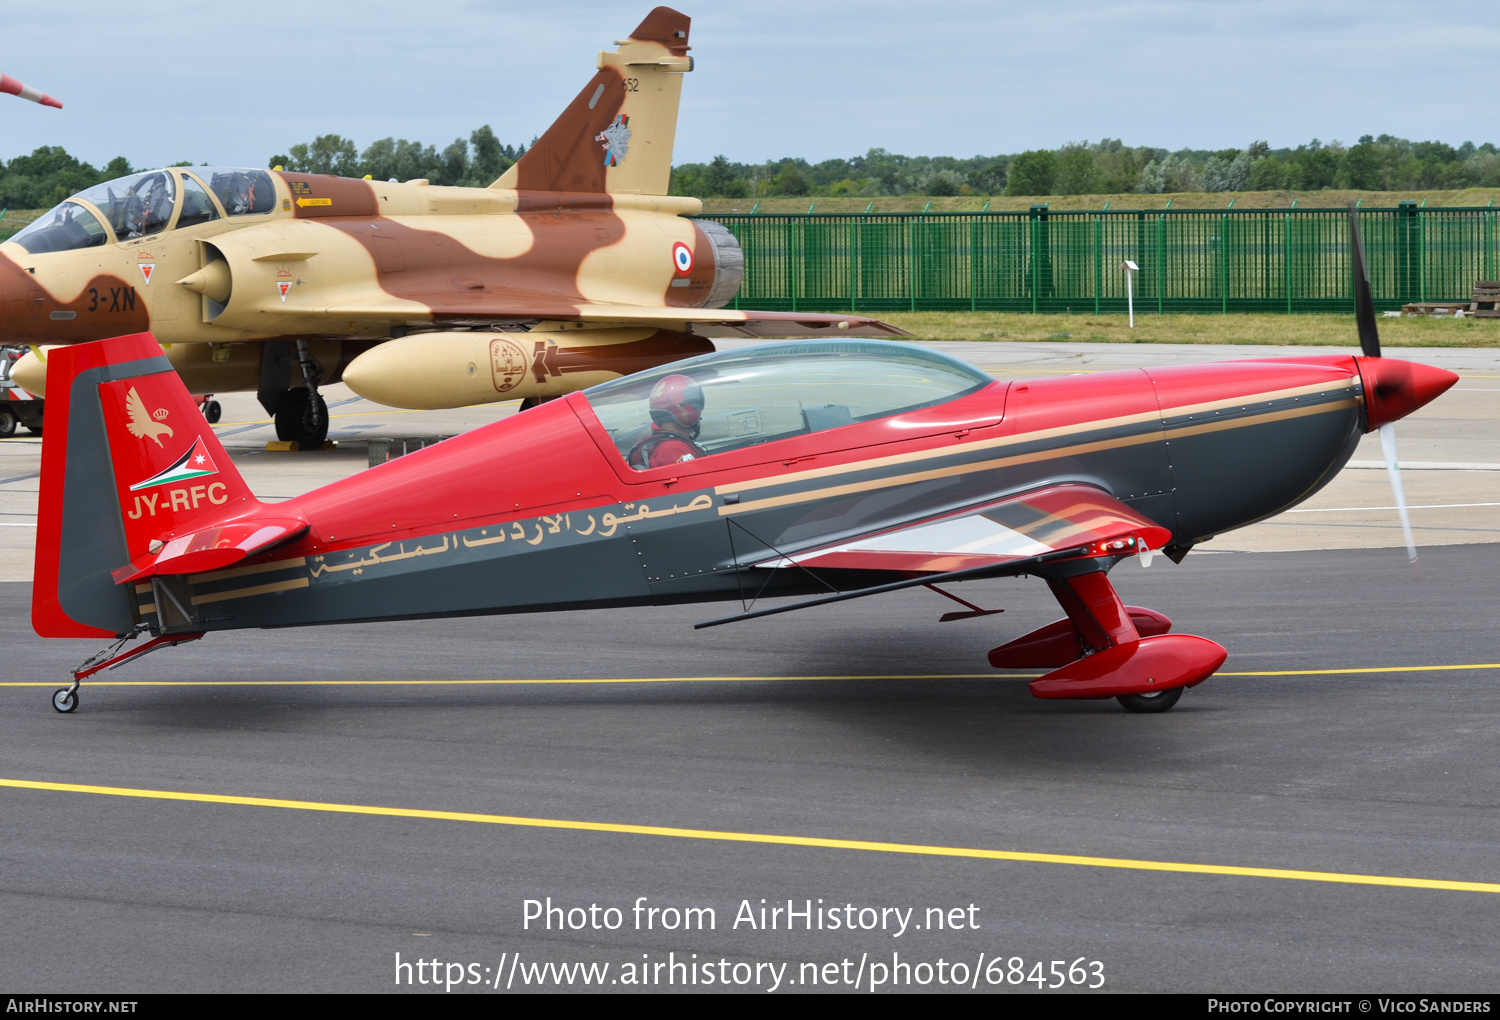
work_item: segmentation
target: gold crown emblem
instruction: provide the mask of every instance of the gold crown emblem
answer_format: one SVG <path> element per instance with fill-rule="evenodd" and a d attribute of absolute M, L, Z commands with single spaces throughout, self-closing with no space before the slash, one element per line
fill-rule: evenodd
<path fill-rule="evenodd" d="M 159 408 L 152 412 L 152 417 L 157 420 L 165 420 L 168 415 L 168 410 L 165 408 Z"/>

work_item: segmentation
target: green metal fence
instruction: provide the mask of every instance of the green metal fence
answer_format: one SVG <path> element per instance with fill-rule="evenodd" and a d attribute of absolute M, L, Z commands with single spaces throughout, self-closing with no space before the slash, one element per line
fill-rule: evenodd
<path fill-rule="evenodd" d="M 1030 212 L 923 214 L 713 216 L 738 236 L 747 266 L 734 307 L 780 310 L 876 312 L 934 310 L 1125 312 L 1126 298 L 1122 260 L 1136 262 L 1135 303 L 1137 312 L 1304 312 L 1352 310 L 1347 214 L 1343 209 L 1273 210 L 1068 212 L 1035 209 Z M 1488 208 L 1423 209 L 1407 202 L 1396 208 L 1359 211 L 1376 306 L 1384 311 L 1415 301 L 1467 301 L 1475 281 L 1496 279 L 1496 211 Z"/>

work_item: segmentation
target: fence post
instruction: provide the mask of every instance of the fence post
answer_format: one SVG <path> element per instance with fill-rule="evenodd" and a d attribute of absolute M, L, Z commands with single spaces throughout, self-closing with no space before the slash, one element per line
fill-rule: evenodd
<path fill-rule="evenodd" d="M 849 229 L 847 243 L 849 272 L 848 270 L 849 304 L 851 313 L 857 312 L 857 283 L 856 260 L 857 240 L 860 232 L 858 228 L 863 218 L 858 221 L 850 220 L 848 224 Z"/>
<path fill-rule="evenodd" d="M 1426 289 L 1427 247 L 1425 234 L 1426 218 L 1425 213 L 1419 209 L 1417 213 L 1417 236 L 1419 301 L 1426 301 L 1427 294 Z"/>
<path fill-rule="evenodd" d="M 908 217 L 905 221 L 907 228 L 909 263 L 908 285 L 909 289 L 909 310 L 913 312 L 917 311 L 917 296 L 922 268 L 922 254 L 920 250 L 921 232 L 916 229 L 917 220 Z"/>
<path fill-rule="evenodd" d="M 1158 315 L 1164 314 L 1165 264 L 1165 220 L 1164 213 L 1158 213 L 1157 247 L 1156 257 L 1157 269 L 1157 293 Z"/>
<path fill-rule="evenodd" d="M 1096 213 L 1095 218 L 1095 239 L 1094 250 L 1095 272 L 1094 301 L 1094 312 L 1096 316 L 1100 314 L 1103 277 L 1102 246 L 1102 213 Z"/>
<path fill-rule="evenodd" d="M 1229 258 L 1228 219 L 1226 212 L 1221 217 L 1220 233 L 1219 237 L 1221 305 L 1221 314 L 1227 314 L 1229 275 L 1228 262 Z"/>
<path fill-rule="evenodd" d="M 1398 204 L 1395 220 L 1397 296 L 1398 304 L 1422 299 L 1420 295 L 1421 289 L 1419 255 L 1415 242 L 1418 211 L 1415 202 L 1407 201 Z"/>
<path fill-rule="evenodd" d="M 797 301 L 797 258 L 796 235 L 796 221 L 787 216 L 786 221 L 785 241 L 787 257 L 787 278 L 790 302 L 790 309 L 794 312 L 798 310 Z"/>
<path fill-rule="evenodd" d="M 1291 219 L 1289 211 L 1285 216 L 1283 245 L 1284 279 L 1284 288 L 1287 314 L 1292 314 L 1292 281 L 1291 258 Z"/>
<path fill-rule="evenodd" d="M 969 283 L 971 312 L 977 311 L 977 280 L 978 220 L 971 218 L 969 222 Z"/>
<path fill-rule="evenodd" d="M 1484 237 L 1483 268 L 1484 280 L 1494 280 L 1494 212 L 1487 209 L 1484 213 Z"/>

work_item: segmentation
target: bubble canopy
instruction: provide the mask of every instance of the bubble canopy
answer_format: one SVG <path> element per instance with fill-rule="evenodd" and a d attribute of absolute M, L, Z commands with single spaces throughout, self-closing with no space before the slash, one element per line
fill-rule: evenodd
<path fill-rule="evenodd" d="M 9 239 L 33 254 L 82 249 L 154 235 L 177 226 L 191 226 L 228 216 L 267 213 L 275 207 L 275 189 L 268 172 L 256 169 L 193 167 L 156 170 L 118 178 L 91 187 L 65 200 Z M 185 192 L 191 207 L 174 223 L 173 217 Z"/>
<path fill-rule="evenodd" d="M 871 340 L 780 342 L 697 357 L 592 387 L 582 393 L 624 457 L 651 431 L 650 397 L 658 382 L 670 376 L 686 376 L 701 387 L 704 402 L 695 443 L 709 454 L 873 420 L 936 405 L 973 393 L 994 382 L 992 377 L 955 358 L 905 343 Z"/>

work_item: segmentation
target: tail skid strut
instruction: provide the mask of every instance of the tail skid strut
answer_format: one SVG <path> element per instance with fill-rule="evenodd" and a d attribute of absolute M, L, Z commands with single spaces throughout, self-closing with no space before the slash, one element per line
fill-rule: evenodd
<path fill-rule="evenodd" d="M 73 671 L 74 681 L 70 686 L 58 689 L 53 696 L 53 708 L 62 713 L 70 713 L 77 708 L 79 701 L 79 688 L 83 680 L 99 672 L 115 668 L 158 649 L 195 641 L 205 636 L 204 632 L 161 634 L 141 645 L 124 652 L 119 652 L 127 643 L 146 632 L 147 628 L 142 626 L 123 637 L 113 645 L 92 656 Z"/>

